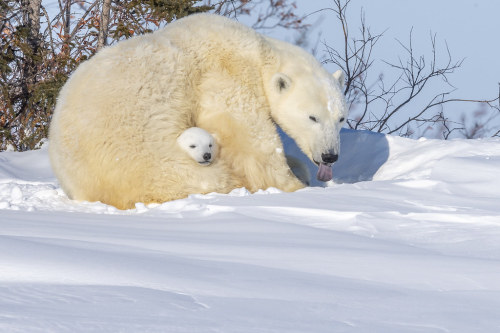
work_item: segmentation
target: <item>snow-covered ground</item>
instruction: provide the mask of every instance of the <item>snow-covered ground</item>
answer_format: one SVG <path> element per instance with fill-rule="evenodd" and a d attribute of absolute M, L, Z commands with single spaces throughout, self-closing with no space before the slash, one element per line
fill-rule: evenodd
<path fill-rule="evenodd" d="M 334 168 L 335 183 L 326 188 L 312 187 L 290 194 L 271 189 L 252 194 L 240 188 L 229 194 L 194 195 L 186 199 L 123 211 L 99 203 L 75 202 L 68 199 L 60 189 L 50 169 L 46 149 L 22 153 L 0 152 L 0 332 L 313 332 L 365 332 L 369 333 L 444 332 L 500 332 L 500 139 L 466 141 L 412 140 L 364 132 L 343 131 L 341 158 Z"/>

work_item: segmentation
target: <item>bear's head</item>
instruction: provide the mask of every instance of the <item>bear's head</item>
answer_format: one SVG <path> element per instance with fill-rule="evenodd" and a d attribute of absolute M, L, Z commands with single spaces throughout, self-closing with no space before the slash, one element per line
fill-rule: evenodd
<path fill-rule="evenodd" d="M 195 127 L 191 127 L 182 132 L 177 139 L 178 145 L 195 161 L 201 165 L 210 165 L 216 157 L 217 147 L 215 139 L 210 133 L 201 128 Z"/>
<path fill-rule="evenodd" d="M 267 77 L 264 76 L 267 95 L 271 110 L 271 117 L 289 136 L 293 138 L 304 153 L 315 163 L 319 166 L 318 179 L 322 181 L 327 181 L 332 179 L 331 165 L 338 159 L 340 145 L 339 134 L 340 130 L 347 118 L 348 111 L 343 93 L 344 81 L 344 74 L 340 69 L 332 75 L 328 73 L 314 57 L 302 49 L 284 42 L 269 39 L 277 51 L 279 60 L 278 65 L 274 67 L 274 73 L 268 73 Z"/>

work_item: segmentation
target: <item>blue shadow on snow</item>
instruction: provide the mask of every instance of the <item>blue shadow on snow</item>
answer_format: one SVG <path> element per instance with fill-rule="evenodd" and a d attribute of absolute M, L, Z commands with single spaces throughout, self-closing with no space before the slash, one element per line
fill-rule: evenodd
<path fill-rule="evenodd" d="M 386 135 L 374 132 L 345 129 L 342 129 L 340 134 L 341 138 L 341 147 L 338 161 L 333 166 L 333 178 L 335 183 L 354 183 L 362 181 L 370 181 L 382 165 L 388 160 L 389 154 L 389 145 Z M 325 184 L 316 180 L 316 175 L 318 168 L 300 149 L 296 144 L 294 140 L 281 130 L 281 128 L 277 127 L 286 154 L 297 158 L 306 164 L 311 174 L 311 186 L 324 186 Z"/>

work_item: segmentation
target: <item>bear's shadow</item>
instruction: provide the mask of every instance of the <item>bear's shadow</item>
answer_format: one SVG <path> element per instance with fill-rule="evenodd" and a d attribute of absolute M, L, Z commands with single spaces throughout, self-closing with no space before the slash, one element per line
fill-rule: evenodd
<path fill-rule="evenodd" d="M 389 146 L 386 135 L 368 131 L 363 131 L 346 129 L 342 129 L 340 134 L 341 138 L 341 147 L 338 161 L 333 166 L 333 179 L 335 183 L 354 183 L 362 181 L 370 181 L 382 165 L 388 160 L 389 154 Z M 283 143 L 285 154 L 293 156 L 305 163 L 309 170 L 311 175 L 311 181 L 310 186 L 325 186 L 325 183 L 321 182 L 316 179 L 316 175 L 318 168 L 298 147 L 293 139 L 289 137 L 285 132 L 278 127 L 278 132 Z"/>

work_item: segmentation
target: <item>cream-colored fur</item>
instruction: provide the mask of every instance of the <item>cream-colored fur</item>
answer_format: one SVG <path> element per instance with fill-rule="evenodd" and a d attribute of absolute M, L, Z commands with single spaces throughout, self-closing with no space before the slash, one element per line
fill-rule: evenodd
<path fill-rule="evenodd" d="M 78 200 L 101 201 L 123 209 L 133 207 L 136 202 L 162 202 L 185 197 L 191 193 L 226 192 L 243 185 L 252 191 L 273 186 L 288 192 L 304 187 L 288 168 L 274 123 L 278 123 L 298 144 L 311 159 L 318 160 L 324 152 L 338 152 L 339 119 L 346 116 L 345 103 L 340 90 L 343 77 L 329 75 L 312 56 L 298 47 L 262 36 L 251 29 L 229 19 L 209 14 L 200 14 L 183 18 L 154 33 L 133 38 L 104 49 L 79 67 L 61 90 L 51 126 L 49 152 L 54 171 L 67 195 Z M 219 144 L 219 158 L 209 167 L 197 165 L 176 144 L 176 138 L 186 129 L 196 126 L 216 134 Z M 322 121 L 314 124 L 309 118 L 312 113 Z"/>

